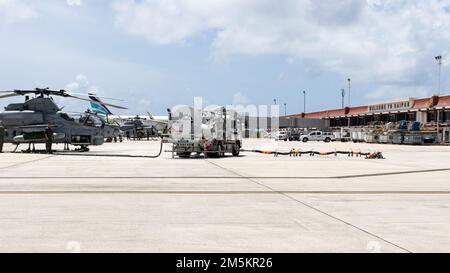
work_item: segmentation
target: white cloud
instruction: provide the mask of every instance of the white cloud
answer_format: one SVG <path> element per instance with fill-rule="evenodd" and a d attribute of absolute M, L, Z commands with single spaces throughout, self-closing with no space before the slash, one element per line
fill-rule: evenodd
<path fill-rule="evenodd" d="M 404 86 L 406 87 L 399 86 L 395 86 L 385 85 L 378 88 L 374 91 L 367 94 L 365 99 L 375 102 L 379 102 L 386 98 L 394 98 L 398 99 L 402 98 L 406 99 L 407 98 L 420 98 L 428 96 L 427 89 L 423 86 Z M 395 90 L 395 93 L 393 94 L 392 90 Z"/>
<path fill-rule="evenodd" d="M 209 0 L 168 0 L 164 1 L 148 0 L 117 0 L 113 5 L 116 15 L 116 24 L 132 34 L 143 36 L 150 42 L 156 44 L 180 44 L 205 32 L 215 33 L 211 54 L 215 60 L 226 60 L 235 55 L 284 54 L 289 61 L 299 60 L 315 71 L 331 71 L 344 76 L 350 75 L 364 82 L 373 82 L 385 88 L 400 86 L 419 86 L 432 81 L 434 69 L 433 57 L 439 54 L 444 54 L 450 42 L 450 0 L 365 0 L 322 1 L 306 0 Z"/>
<path fill-rule="evenodd" d="M 80 73 L 75 77 L 75 81 L 66 84 L 65 89 L 66 90 L 70 92 L 76 92 L 85 94 L 92 93 L 97 93 L 99 88 L 91 84 L 90 83 L 85 75 Z"/>
<path fill-rule="evenodd" d="M 189 1 L 178 1 L 174 0 L 160 1 L 142 1 L 138 3 L 133 1 L 118 1 L 113 4 L 113 8 L 117 11 L 117 15 L 116 20 L 117 24 L 124 27 L 131 33 L 137 35 L 142 35 L 152 42 L 158 44 L 178 43 L 200 31 L 205 30 L 207 26 L 203 27 L 203 17 L 191 8 L 194 8 Z"/>
<path fill-rule="evenodd" d="M 233 101 L 232 104 L 235 105 L 245 105 L 249 104 L 249 100 L 248 97 L 239 92 L 237 93 L 235 93 L 233 97 Z"/>
<path fill-rule="evenodd" d="M 30 19 L 38 15 L 37 11 L 32 8 L 26 1 L 18 0 L 0 0 L 0 25 L 5 24 L 11 24 L 19 22 Z"/>
<path fill-rule="evenodd" d="M 72 6 L 80 6 L 81 4 L 81 0 L 66 0 L 67 5 Z"/>
<path fill-rule="evenodd" d="M 96 86 L 92 85 L 88 80 L 88 79 L 84 74 L 80 73 L 81 74 L 76 75 L 75 80 L 65 85 L 64 89 L 70 93 L 77 96 L 81 95 L 85 95 L 89 93 L 93 93 L 97 94 L 100 89 Z M 80 100 L 64 98 L 60 97 L 54 97 L 55 100 L 58 105 L 63 106 L 65 110 L 76 111 L 83 111 L 89 108 L 88 102 Z M 85 98 L 87 96 L 80 96 Z"/>

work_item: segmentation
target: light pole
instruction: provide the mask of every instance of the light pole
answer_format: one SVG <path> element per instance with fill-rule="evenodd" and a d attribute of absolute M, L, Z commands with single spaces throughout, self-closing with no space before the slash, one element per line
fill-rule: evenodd
<path fill-rule="evenodd" d="M 304 113 L 306 113 L 306 92 L 307 91 L 303 90 L 303 97 L 304 109 Z"/>
<path fill-rule="evenodd" d="M 284 108 L 285 116 L 287 116 L 287 103 L 284 103 Z"/>
<path fill-rule="evenodd" d="M 442 56 L 436 56 L 435 59 L 437 61 L 438 65 L 438 98 L 440 97 L 441 91 L 441 78 L 442 60 Z M 440 115 L 439 109 L 436 109 L 436 117 L 437 121 L 436 126 L 437 124 L 437 134 L 438 142 L 441 143 L 441 138 L 439 133 L 439 129 Z"/>
<path fill-rule="evenodd" d="M 277 100 L 275 99 L 273 99 L 274 103 L 274 105 L 277 105 Z"/>
<path fill-rule="evenodd" d="M 348 107 L 351 107 L 351 78 L 349 78 L 347 79 L 348 83 Z"/>
<path fill-rule="evenodd" d="M 442 60 L 442 56 L 436 56 L 435 58 L 438 63 L 438 96 L 440 96 L 441 92 L 441 76 Z"/>
<path fill-rule="evenodd" d="M 343 109 L 345 105 L 344 100 L 345 102 L 345 89 L 343 88 L 341 89 L 342 103 L 342 107 Z"/>

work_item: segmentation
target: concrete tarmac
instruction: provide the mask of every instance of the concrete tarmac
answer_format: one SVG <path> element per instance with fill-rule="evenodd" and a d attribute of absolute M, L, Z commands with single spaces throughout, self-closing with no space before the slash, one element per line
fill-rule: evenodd
<path fill-rule="evenodd" d="M 450 146 L 407 146 L 345 143 L 293 142 L 279 142 L 251 139 L 244 142 L 244 149 L 276 149 L 287 152 L 292 148 L 322 151 L 360 149 L 364 151 L 381 151 L 387 159 L 377 160 L 343 156 L 289 157 L 244 153 L 238 158 L 228 157 L 220 159 L 172 159 L 169 152 L 156 159 L 8 153 L 13 150 L 13 145 L 5 145 L 6 153 L 0 154 L 0 252 L 450 252 Z M 122 143 L 107 143 L 102 146 L 92 147 L 88 155 L 156 155 L 159 148 L 158 142 L 131 141 Z M 56 149 L 62 150 L 63 145 L 56 145 Z M 170 145 L 165 144 L 164 149 L 170 149 Z"/>

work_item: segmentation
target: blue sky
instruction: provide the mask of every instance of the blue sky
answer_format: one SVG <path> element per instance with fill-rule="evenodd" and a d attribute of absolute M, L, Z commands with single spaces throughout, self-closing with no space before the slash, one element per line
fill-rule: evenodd
<path fill-rule="evenodd" d="M 444 55 L 442 91 L 448 93 L 450 82 L 447 62 L 450 42 L 450 1 L 356 0 L 330 1 L 295 0 L 210 0 L 139 0 L 92 1 L 80 0 L 0 0 L 0 74 L 0 90 L 41 87 L 64 88 L 80 93 L 94 91 L 103 96 L 122 98 L 129 111 L 118 111 L 118 115 L 151 112 L 158 115 L 165 114 L 165 109 L 178 104 L 192 104 L 194 96 L 201 96 L 210 104 L 270 104 L 275 97 L 280 104 L 287 103 L 288 114 L 303 111 L 302 90 L 307 90 L 307 107 L 309 111 L 340 107 L 340 89 L 347 86 L 346 78 L 352 77 L 352 105 L 399 98 L 427 96 L 437 92 L 437 67 L 434 56 Z M 71 111 L 83 111 L 87 104 L 65 100 L 60 103 Z M 20 99 L 0 101 L 1 106 Z"/>

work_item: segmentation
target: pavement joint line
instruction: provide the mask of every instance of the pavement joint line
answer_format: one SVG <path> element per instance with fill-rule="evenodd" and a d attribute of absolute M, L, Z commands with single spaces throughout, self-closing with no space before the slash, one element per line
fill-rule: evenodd
<path fill-rule="evenodd" d="M 102 194 L 168 194 L 191 195 L 232 195 L 255 194 L 273 195 L 278 194 L 308 194 L 333 195 L 337 194 L 352 195 L 386 195 L 390 194 L 395 195 L 450 195 L 450 191 L 391 191 L 393 192 L 387 191 L 271 191 L 267 190 L 263 191 L 191 191 L 179 191 L 143 190 L 14 190 L 4 191 L 0 190 L 0 195 L 17 194 L 17 195 L 24 194 Z"/>
<path fill-rule="evenodd" d="M 16 167 L 22 165 L 23 165 L 40 161 L 48 159 L 54 157 L 54 155 L 51 155 L 41 158 L 31 160 L 23 162 L 16 163 L 8 166 L 0 167 L 0 170 L 2 170 L 11 168 Z"/>
<path fill-rule="evenodd" d="M 150 159 L 154 159 L 154 157 L 149 155 L 137 155 L 117 154 L 93 154 L 95 153 L 89 154 L 80 154 L 64 153 L 58 152 L 54 154 L 58 156 L 70 156 L 89 157 L 106 157 L 125 158 L 135 158 Z"/>
<path fill-rule="evenodd" d="M 321 213 L 329 217 L 341 222 L 358 230 L 366 234 L 376 238 L 402 250 L 409 253 L 413 252 L 403 247 L 382 237 L 369 231 L 355 225 L 349 222 L 331 214 L 326 212 L 311 205 L 305 202 L 301 201 L 294 197 L 290 196 L 291 195 L 280 193 L 283 195 L 291 199 L 292 200 L 297 202 L 311 209 Z"/>
<path fill-rule="evenodd" d="M 41 176 L 42 177 L 36 176 L 31 177 L 23 176 L 16 176 L 12 177 L 8 176 L 0 176 L 0 179 L 71 179 L 140 179 L 278 179 L 301 180 L 322 180 L 331 179 L 335 180 L 356 178 L 373 177 L 383 176 L 400 175 L 423 173 L 440 172 L 445 172 L 450 171 L 450 168 L 443 168 L 439 169 L 416 170 L 408 171 L 390 172 L 382 173 L 360 174 L 354 175 L 332 176 L 327 177 L 311 176 L 312 177 L 304 176 L 300 177 L 288 176 L 245 176 L 233 172 L 236 176 L 232 176 L 228 177 L 224 176 L 155 176 L 151 177 L 141 176 L 116 176 L 112 177 L 104 176 L 72 176 L 74 177 L 56 176 L 49 177 Z M 0 169 L 4 169 L 38 161 L 53 157 L 52 155 L 48 157 L 19 163 L 10 166 L 2 167 Z"/>
<path fill-rule="evenodd" d="M 272 191 L 281 195 L 291 200 L 300 204 L 313 210 L 329 217 L 344 224 L 354 228 L 368 235 L 378 239 L 384 242 L 400 249 L 411 254 L 413 252 L 409 250 L 382 237 L 369 231 L 355 225 L 345 220 L 326 212 L 307 203 L 280 191 L 275 190 L 273 188 L 253 179 L 247 179 Z M 205 160 L 209 163 L 217 167 L 232 173 L 239 176 L 241 175 L 239 173 L 224 167 L 216 163 L 209 161 L 211 160 Z"/>
<path fill-rule="evenodd" d="M 419 170 L 403 171 L 393 172 L 379 173 L 367 174 L 353 175 L 349 175 L 337 176 L 333 177 L 333 179 L 337 179 L 356 178 L 368 177 L 385 176 L 396 175 L 411 174 L 424 173 L 439 172 L 443 172 L 450 171 L 450 168 L 442 168 L 438 169 Z"/>

